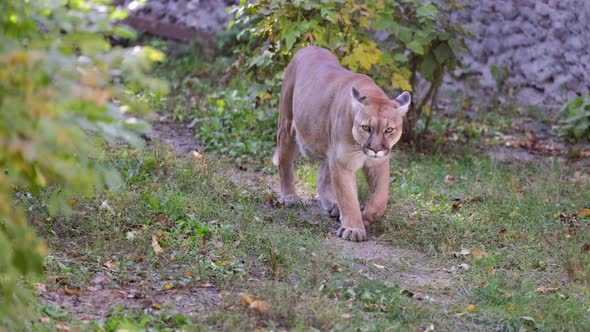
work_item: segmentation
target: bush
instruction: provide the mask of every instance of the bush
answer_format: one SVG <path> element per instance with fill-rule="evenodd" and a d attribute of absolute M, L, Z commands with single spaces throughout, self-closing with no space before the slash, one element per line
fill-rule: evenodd
<path fill-rule="evenodd" d="M 574 139 L 585 138 L 590 141 L 590 95 L 586 95 L 577 97 L 563 106 L 560 112 L 567 110 L 565 118 L 560 121 L 560 127 L 561 135 Z"/>
<path fill-rule="evenodd" d="M 138 134 L 146 126 L 124 120 L 123 111 L 142 109 L 134 100 L 134 94 L 143 88 L 158 89 L 163 86 L 160 81 L 144 76 L 153 60 L 160 60 L 164 55 L 150 48 L 113 48 L 107 39 L 111 35 L 133 37 L 134 33 L 121 26 L 112 25 L 112 20 L 124 18 L 125 13 L 105 0 L 67 1 L 29 0 L 29 1 L 0 1 L 0 147 L 0 266 L 0 324 L 11 329 L 21 329 L 30 313 L 28 303 L 31 298 L 30 290 L 22 286 L 23 276 L 40 275 L 46 248 L 26 222 L 24 211 L 15 206 L 14 193 L 25 192 L 37 193 L 48 186 L 57 186 L 60 193 L 48 206 L 51 213 L 67 213 L 70 208 L 66 201 L 77 193 L 87 195 L 106 188 L 115 189 L 119 184 L 118 174 L 92 157 L 96 151 L 95 140 L 125 141 L 140 145 Z"/>
<path fill-rule="evenodd" d="M 413 128 L 422 111 L 428 120 L 445 72 L 461 64 L 456 56 L 466 49 L 462 38 L 468 34 L 461 26 L 450 21 L 447 12 L 461 7 L 453 1 L 441 0 L 326 1 L 263 0 L 254 2 L 243 0 L 234 8 L 237 26 L 245 27 L 238 37 L 242 41 L 239 52 L 241 56 L 236 65 L 240 68 L 245 67 L 251 77 L 259 81 L 267 81 L 270 87 L 277 90 L 284 69 L 295 52 L 303 47 L 314 45 L 330 49 L 338 55 L 343 65 L 353 71 L 361 71 L 370 75 L 383 87 L 391 86 L 404 90 L 414 91 L 415 100 L 419 100 L 408 117 L 406 133 L 411 136 Z M 418 79 L 418 74 L 431 84 L 421 98 L 416 98 Z"/>

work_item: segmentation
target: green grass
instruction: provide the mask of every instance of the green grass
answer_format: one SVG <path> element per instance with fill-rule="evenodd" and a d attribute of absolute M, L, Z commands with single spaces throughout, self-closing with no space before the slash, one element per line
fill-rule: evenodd
<path fill-rule="evenodd" d="M 46 263 L 48 292 L 79 288 L 86 295 L 97 274 L 107 272 L 110 276 L 100 288 L 114 290 L 145 287 L 145 297 L 160 296 L 173 289 L 194 289 L 209 283 L 218 291 L 221 303 L 195 315 L 177 312 L 164 303 L 139 309 L 115 306 L 101 319 L 81 322 L 79 317 L 50 305 L 43 305 L 39 315 L 50 317 L 50 323 L 35 323 L 33 328 L 52 330 L 58 321 L 84 330 L 149 329 L 227 330 L 286 329 L 354 330 L 358 325 L 376 331 L 392 327 L 399 330 L 426 328 L 432 324 L 440 330 L 468 329 L 580 329 L 588 324 L 587 304 L 590 299 L 586 286 L 590 269 L 590 253 L 579 248 L 590 241 L 587 229 L 588 219 L 561 220 L 558 213 L 576 213 L 590 201 L 589 186 L 572 180 L 573 169 L 555 160 L 517 165 L 479 157 L 456 158 L 399 152 L 392 160 L 392 177 L 389 207 L 378 228 L 390 247 L 411 250 L 427 258 L 432 268 L 446 271 L 451 283 L 441 290 L 426 286 L 415 286 L 410 292 L 422 292 L 437 299 L 418 301 L 393 280 L 403 269 L 390 274 L 368 273 L 376 270 L 370 261 L 342 257 L 337 248 L 325 242 L 332 231 L 324 225 L 315 226 L 302 221 L 301 208 L 270 207 L 265 180 L 244 171 L 232 177 L 237 170 L 229 161 L 206 157 L 205 161 L 176 157 L 161 147 L 141 151 L 121 147 L 108 149 L 104 157 L 114 163 L 126 181 L 126 187 L 117 192 L 106 192 L 97 198 L 71 200 L 74 212 L 70 219 L 51 218 L 44 213 L 43 200 L 24 201 L 38 222 L 39 234 L 49 242 L 50 255 Z M 298 172 L 301 186 L 313 191 L 318 165 L 303 163 Z M 239 293 L 253 294 L 270 305 L 268 312 L 258 313 L 240 303 Z M 151 245 L 152 235 L 156 235 L 165 253 L 156 256 Z M 537 292 L 538 287 L 557 288 L 549 293 Z M 444 178 L 451 173 L 455 178 L 455 183 L 445 183 Z M 456 198 L 461 199 L 461 208 L 452 208 Z M 473 254 L 461 255 L 461 249 L 469 249 Z M 113 269 L 105 267 L 108 261 L 116 263 Z M 100 208 L 104 201 L 112 210 Z M 138 279 L 146 285 L 137 286 Z"/>

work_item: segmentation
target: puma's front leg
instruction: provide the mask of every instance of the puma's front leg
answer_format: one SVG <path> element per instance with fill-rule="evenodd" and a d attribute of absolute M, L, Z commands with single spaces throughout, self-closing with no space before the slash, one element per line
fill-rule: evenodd
<path fill-rule="evenodd" d="M 362 212 L 362 219 L 365 224 L 372 222 L 378 218 L 382 217 L 385 211 L 388 199 L 389 185 L 390 174 L 389 173 L 389 159 L 376 161 L 368 159 L 363 167 L 363 172 L 367 180 L 369 188 L 369 196 Z"/>
<path fill-rule="evenodd" d="M 355 172 L 348 169 L 335 162 L 330 165 L 330 172 L 334 193 L 336 197 L 340 211 L 340 216 L 341 226 L 337 232 L 337 236 L 341 237 L 346 240 L 357 241 L 365 241 L 367 237 L 366 231 L 363 223 L 359 204 L 357 196 L 357 188 Z"/>

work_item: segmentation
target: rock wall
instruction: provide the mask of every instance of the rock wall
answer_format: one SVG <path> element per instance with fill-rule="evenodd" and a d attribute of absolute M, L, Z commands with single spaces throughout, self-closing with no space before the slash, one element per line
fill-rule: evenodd
<path fill-rule="evenodd" d="M 509 76 L 505 83 L 506 87 L 513 88 L 520 103 L 528 104 L 553 103 L 560 103 L 577 95 L 590 93 L 590 0 L 463 0 L 466 9 L 452 14 L 478 36 L 467 41 L 471 54 L 464 56 L 464 63 L 482 73 L 481 82 L 484 87 L 495 87 L 496 83 L 491 73 L 491 65 L 509 69 Z"/>
<path fill-rule="evenodd" d="M 128 24 L 140 30 L 149 32 L 153 34 L 168 38 L 187 41 L 197 38 L 209 37 L 225 29 L 231 17 L 226 11 L 227 7 L 238 3 L 238 0 L 146 0 L 145 5 L 141 6 L 140 1 L 134 0 L 114 0 L 115 4 L 122 6 L 129 10 L 129 17 L 124 21 Z"/>

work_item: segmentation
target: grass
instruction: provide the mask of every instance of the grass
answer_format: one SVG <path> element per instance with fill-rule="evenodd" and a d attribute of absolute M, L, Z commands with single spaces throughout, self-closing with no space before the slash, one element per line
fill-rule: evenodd
<path fill-rule="evenodd" d="M 51 251 L 47 263 L 47 293 L 59 294 L 65 290 L 77 290 L 75 296 L 92 299 L 94 293 L 112 289 L 128 295 L 132 289 L 147 301 L 138 308 L 120 301 L 102 316 L 87 320 L 79 318 L 93 311 L 84 307 L 75 315 L 47 303 L 40 308 L 40 316 L 49 317 L 49 322 L 33 324 L 34 329 L 54 329 L 59 322 L 84 330 L 151 329 L 225 330 L 286 329 L 354 330 L 361 325 L 366 330 L 438 328 L 442 330 L 465 329 L 581 329 L 589 323 L 587 315 L 589 258 L 585 244 L 590 242 L 586 217 L 560 218 L 559 213 L 576 213 L 590 201 L 589 186 L 570 177 L 574 169 L 556 160 L 518 165 L 474 156 L 459 159 L 444 155 L 431 156 L 400 152 L 392 158 L 391 197 L 386 215 L 374 230 L 391 248 L 405 248 L 419 257 L 396 271 L 400 275 L 417 264 L 446 275 L 451 282 L 442 288 L 417 284 L 409 289 L 374 265 L 388 264 L 387 259 L 343 257 L 339 248 L 327 242 L 336 221 L 313 225 L 302 221 L 302 208 L 273 208 L 268 200 L 267 181 L 273 181 L 273 174 L 260 177 L 237 170 L 228 160 L 179 158 L 160 146 L 139 151 L 124 147 L 112 147 L 105 154 L 105 159 L 113 162 L 126 179 L 126 187 L 117 192 L 107 192 L 92 199 L 77 199 L 72 202 L 74 213 L 71 219 L 51 218 L 44 214 L 43 201 L 24 201 L 40 225 L 39 232 L 48 242 Z M 174 308 L 175 298 L 167 293 L 188 297 L 205 286 L 215 290 L 216 304 L 206 303 L 196 311 Z M 302 186 L 312 190 L 317 175 L 317 165 L 303 163 L 298 172 Z M 240 303 L 240 293 L 248 293 L 270 304 L 268 311 L 257 312 Z M 150 242 L 155 234 L 165 253 L 156 256 Z M 418 292 L 436 300 L 418 300 Z M 453 175 L 456 181 L 445 181 L 446 175 Z M 95 282 L 103 274 L 106 281 Z"/>
<path fill-rule="evenodd" d="M 437 143 L 429 152 L 397 151 L 391 159 L 390 199 L 385 216 L 368 230 L 372 241 L 356 244 L 333 238 L 338 221 L 319 215 L 313 206 L 282 208 L 270 188 L 278 182 L 276 171 L 266 161 L 271 152 L 265 123 L 274 121 L 274 109 L 257 103 L 270 96 L 264 89 L 236 96 L 219 90 L 245 90 L 244 86 L 218 80 L 231 59 L 220 57 L 211 65 L 183 54 L 172 58 L 157 70 L 174 83 L 170 97 L 142 96 L 173 119 L 189 122 L 216 114 L 228 121 L 220 124 L 195 122 L 196 130 L 207 134 L 203 143 L 215 151 L 203 153 L 205 159 L 174 155 L 169 147 L 153 145 L 140 151 L 126 146 L 105 146 L 101 159 L 119 170 L 126 186 L 91 198 L 73 197 L 68 202 L 74 212 L 68 217 L 47 215 L 46 203 L 54 192 L 45 192 L 38 198 L 19 197 L 49 248 L 45 280 L 40 280 L 38 320 L 29 324 L 32 331 L 74 330 L 89 331 L 144 330 L 341 330 L 345 331 L 468 330 L 582 330 L 589 325 L 590 237 L 586 209 L 590 208 L 590 183 L 580 166 L 555 158 L 537 159 L 533 162 L 504 162 L 485 156 L 466 143 L 481 139 L 481 122 L 487 132 L 510 127 L 510 118 L 482 113 L 479 122 L 457 116 L 433 121 L 431 128 Z M 298 187 L 314 194 L 319 165 L 298 160 Z M 443 137 L 448 126 L 456 129 L 458 140 Z M 359 173 L 359 196 L 365 198 L 368 190 Z M 257 299 L 269 307 L 261 309 L 243 299 Z M 235 142 L 259 141 L 256 146 L 235 147 Z M 248 126 L 258 114 L 263 114 L 257 129 Z M 237 119 L 243 120 L 235 131 L 227 125 Z M 257 101 L 253 108 L 248 105 L 248 95 Z M 502 114 L 514 115 L 516 111 L 508 108 Z M 215 150 L 218 144 L 230 150 Z"/>

